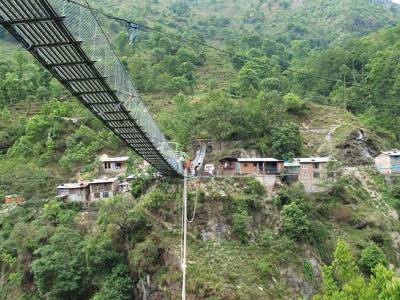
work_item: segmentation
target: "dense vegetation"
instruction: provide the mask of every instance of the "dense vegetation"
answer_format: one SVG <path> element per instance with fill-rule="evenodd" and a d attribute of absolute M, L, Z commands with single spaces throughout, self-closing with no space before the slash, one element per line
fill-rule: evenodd
<path fill-rule="evenodd" d="M 136 84 L 168 138 L 179 143 L 190 153 L 192 141 L 200 137 L 233 144 L 231 151 L 244 148 L 258 150 L 262 155 L 288 159 L 301 155 L 332 154 L 321 142 L 309 138 L 311 122 L 319 131 L 323 123 L 330 129 L 340 127 L 334 138 L 336 148 L 349 139 L 352 131 L 361 130 L 373 138 L 377 146 L 397 146 L 400 141 L 400 107 L 397 103 L 400 78 L 398 8 L 388 1 L 348 0 L 334 1 L 286 0 L 246 1 L 206 0 L 131 1 L 100 0 L 91 3 L 102 10 L 138 21 L 153 27 L 217 46 L 229 53 L 217 52 L 200 44 L 172 38 L 156 32 L 141 30 L 133 45 L 129 45 L 130 36 L 123 23 L 99 17 Z M 0 198 L 7 194 L 18 193 L 26 198 L 26 204 L 0 207 L 0 299 L 141 299 L 146 292 L 155 297 L 172 299 L 179 298 L 180 191 L 179 182 L 165 182 L 146 194 L 144 177 L 134 183 L 132 193 L 135 199 L 116 197 L 101 204 L 95 222 L 79 206 L 54 200 L 54 188 L 58 183 L 96 176 L 97 156 L 102 153 L 131 155 L 130 167 L 141 162 L 27 54 L 22 52 L 0 28 Z M 300 297 L 322 299 L 398 299 L 400 282 L 393 269 L 398 267 L 399 242 L 397 215 L 400 209 L 399 184 L 396 180 L 388 183 L 379 175 L 373 172 L 343 174 L 328 184 L 330 190 L 326 194 L 306 195 L 301 186 L 284 187 L 275 195 L 268 194 L 255 180 L 235 180 L 195 183 L 191 186 L 190 212 L 196 200 L 198 206 L 194 221 L 190 228 L 188 293 L 201 299 L 283 299 Z"/>

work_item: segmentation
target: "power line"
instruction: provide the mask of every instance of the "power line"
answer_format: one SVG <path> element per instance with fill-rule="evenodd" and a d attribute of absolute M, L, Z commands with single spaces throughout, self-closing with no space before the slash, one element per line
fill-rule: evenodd
<path fill-rule="evenodd" d="M 247 62 L 252 62 L 264 64 L 281 69 L 281 70 L 290 72 L 296 74 L 303 75 L 330 82 L 337 84 L 338 83 L 342 84 L 344 82 L 340 79 L 336 79 L 323 76 L 316 75 L 311 73 L 307 73 L 292 69 L 286 68 L 278 64 L 274 64 L 260 59 L 250 58 L 244 56 L 227 50 L 223 49 L 217 47 L 201 41 L 197 39 L 188 38 L 181 35 L 167 32 L 138 22 L 126 19 L 109 14 L 101 10 L 92 7 L 87 4 L 87 6 L 74 0 L 67 0 L 67 1 L 82 7 L 88 9 L 97 14 L 102 15 L 109 19 L 117 21 L 135 25 L 143 29 L 165 35 L 176 39 L 185 41 L 185 42 L 197 44 L 213 50 L 223 54 L 228 55 L 233 57 L 236 56 L 239 60 Z M 353 86 L 364 87 L 363 85 L 353 82 L 352 84 Z"/>

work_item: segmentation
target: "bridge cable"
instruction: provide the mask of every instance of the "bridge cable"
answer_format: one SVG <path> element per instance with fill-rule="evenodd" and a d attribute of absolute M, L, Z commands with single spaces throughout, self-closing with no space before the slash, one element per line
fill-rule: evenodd
<path fill-rule="evenodd" d="M 305 72 L 300 71 L 286 68 L 278 64 L 274 64 L 260 59 L 250 58 L 244 56 L 233 52 L 228 50 L 222 49 L 217 47 L 193 38 L 188 38 L 178 34 L 171 33 L 146 25 L 137 22 L 112 15 L 98 9 L 90 7 L 89 5 L 85 5 L 74 0 L 67 0 L 67 1 L 90 10 L 95 13 L 103 16 L 109 19 L 130 24 L 134 24 L 141 28 L 171 37 L 191 43 L 194 43 L 227 55 L 232 56 L 236 56 L 239 60 L 247 62 L 254 62 L 260 64 L 264 64 L 281 69 L 281 70 L 322 80 L 334 83 L 338 83 L 343 84 L 343 81 L 340 79 L 336 79 Z M 363 85 L 353 82 L 352 85 L 359 87 L 364 87 Z"/>

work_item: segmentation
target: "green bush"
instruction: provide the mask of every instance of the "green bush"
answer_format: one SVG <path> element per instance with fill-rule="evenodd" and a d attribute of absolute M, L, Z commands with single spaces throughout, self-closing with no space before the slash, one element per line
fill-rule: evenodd
<path fill-rule="evenodd" d="M 159 262 L 160 256 L 160 250 L 157 245 L 153 239 L 148 239 L 136 245 L 134 249 L 130 251 L 129 256 L 130 265 L 132 270 L 140 276 L 144 274 L 153 274 L 157 270 Z"/>
<path fill-rule="evenodd" d="M 273 247 L 275 243 L 275 235 L 272 231 L 267 229 L 268 230 L 264 230 L 258 237 L 257 240 L 257 244 L 261 247 L 266 250 L 271 250 Z"/>
<path fill-rule="evenodd" d="M 303 265 L 303 271 L 304 275 L 307 280 L 312 281 L 315 279 L 315 274 L 311 263 L 310 262 L 306 260 Z"/>
<path fill-rule="evenodd" d="M 131 193 L 134 198 L 139 198 L 142 194 L 144 190 L 145 182 L 145 180 L 141 178 L 136 178 L 138 179 L 133 180 L 131 184 Z"/>
<path fill-rule="evenodd" d="M 149 205 L 148 203 L 149 208 L 153 210 L 157 210 L 161 208 L 163 203 L 167 200 L 167 194 L 162 191 L 158 190 L 157 191 L 153 191 L 148 197 L 149 197 Z"/>
<path fill-rule="evenodd" d="M 294 201 L 301 201 L 305 199 L 306 195 L 304 188 L 304 187 L 301 183 L 297 183 L 290 186 L 285 186 L 285 185 L 280 189 L 279 190 L 274 200 L 275 205 L 280 209 L 285 205 L 287 205 Z"/>
<path fill-rule="evenodd" d="M 303 111 L 305 107 L 305 103 L 304 102 L 298 95 L 292 93 L 288 93 L 290 94 L 286 94 L 283 98 L 283 101 L 284 105 L 289 112 L 294 113 L 299 113 Z"/>
<path fill-rule="evenodd" d="M 366 246 L 361 252 L 361 257 L 359 261 L 359 265 L 366 271 L 371 274 L 376 266 L 381 263 L 384 267 L 388 265 L 384 252 L 374 243 L 372 242 Z"/>
<path fill-rule="evenodd" d="M 259 274 L 263 277 L 267 277 L 271 276 L 274 272 L 274 266 L 267 257 L 266 259 L 256 260 L 255 265 L 256 263 L 255 267 Z"/>
<path fill-rule="evenodd" d="M 247 211 L 243 211 L 233 215 L 232 221 L 233 223 L 233 231 L 235 235 L 239 238 L 242 243 L 247 243 L 250 237 L 250 226 L 251 218 L 248 214 Z"/>
<path fill-rule="evenodd" d="M 244 184 L 245 182 L 246 187 L 244 191 L 247 193 L 254 195 L 262 196 L 266 194 L 266 191 L 263 185 L 258 181 L 252 178 L 245 178 Z"/>
<path fill-rule="evenodd" d="M 282 228 L 284 233 L 291 238 L 295 240 L 300 240 L 309 237 L 310 227 L 310 222 L 305 212 L 301 209 L 297 203 L 294 202 L 284 206 L 282 212 L 282 224 L 283 222 Z"/>
<path fill-rule="evenodd" d="M 116 300 L 125 300 L 132 299 L 133 289 L 134 287 L 133 282 L 129 275 L 129 271 L 127 267 L 120 264 L 113 268 L 111 274 L 102 282 L 101 286 L 100 291 L 96 293 L 92 299 L 95 300 L 107 300 L 111 299 Z"/>

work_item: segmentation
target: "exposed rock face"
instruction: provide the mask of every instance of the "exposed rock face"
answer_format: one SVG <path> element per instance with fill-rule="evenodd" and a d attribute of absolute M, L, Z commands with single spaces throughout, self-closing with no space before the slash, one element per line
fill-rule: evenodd
<path fill-rule="evenodd" d="M 289 267 L 280 270 L 280 274 L 283 279 L 284 277 L 287 283 L 287 284 L 295 290 L 297 294 L 301 295 L 306 299 L 311 299 L 315 291 L 314 292 L 314 287 L 300 276 L 299 276 L 295 270 Z"/>
<path fill-rule="evenodd" d="M 346 164 L 350 166 L 371 164 L 375 155 L 379 153 L 379 149 L 375 142 L 362 130 L 356 129 L 349 136 L 346 141 L 336 146 L 337 149 L 339 149 L 339 156 Z"/>

